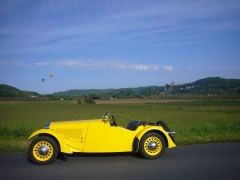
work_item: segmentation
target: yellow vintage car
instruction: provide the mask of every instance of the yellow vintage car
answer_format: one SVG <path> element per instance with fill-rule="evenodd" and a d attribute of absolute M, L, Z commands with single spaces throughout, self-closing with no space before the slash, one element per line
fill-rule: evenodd
<path fill-rule="evenodd" d="M 30 143 L 28 155 L 30 161 L 37 164 L 47 164 L 53 162 L 58 155 L 59 154 L 70 154 L 78 152 L 81 153 L 97 153 L 130 152 L 138 152 L 145 158 L 150 159 L 154 159 L 159 157 L 164 152 L 165 148 L 172 148 L 176 146 L 174 140 L 173 134 L 164 122 L 160 121 L 153 123 L 144 122 L 136 120 L 130 121 L 126 129 L 125 127 L 118 126 L 114 117 L 111 113 L 106 113 L 102 118 L 90 120 L 82 120 L 58 122 L 52 122 L 47 124 L 44 129 L 40 129 L 32 133 L 29 138 L 33 141 Z"/>

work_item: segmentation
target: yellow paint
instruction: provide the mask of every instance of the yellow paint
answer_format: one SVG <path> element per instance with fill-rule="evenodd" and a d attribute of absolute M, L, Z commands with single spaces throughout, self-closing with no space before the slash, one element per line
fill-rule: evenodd
<path fill-rule="evenodd" d="M 127 129 L 120 126 L 116 127 L 117 126 L 110 126 L 110 122 L 106 121 L 99 120 L 89 125 L 87 134 L 86 141 L 84 144 L 84 152 L 131 152 L 132 150 L 133 145 L 132 144 L 134 139 L 136 135 L 136 131 L 132 131 Z"/>
<path fill-rule="evenodd" d="M 144 149 L 147 154 L 151 156 L 154 156 L 160 153 L 162 148 L 162 144 L 159 138 L 158 138 L 154 136 L 151 136 L 147 138 L 144 143 Z M 153 142 L 156 143 L 156 149 L 153 150 L 149 149 L 149 142 Z"/>
<path fill-rule="evenodd" d="M 50 159 L 52 157 L 53 153 L 53 147 L 49 142 L 45 141 L 41 141 L 37 143 L 36 143 L 33 148 L 33 154 L 34 158 L 38 160 L 39 161 L 46 161 Z M 47 154 L 45 155 L 41 155 L 38 151 L 38 150 L 40 146 L 44 146 L 48 147 L 49 150 Z"/>
<path fill-rule="evenodd" d="M 160 126 L 153 126 L 147 125 L 149 126 L 145 126 L 145 127 L 142 131 L 138 132 L 139 133 L 135 136 L 140 140 L 145 133 L 150 131 L 154 131 L 158 132 L 163 133 L 163 134 L 166 138 L 167 140 L 168 148 L 171 148 L 176 147 L 175 143 L 174 143 L 166 131 Z"/>
<path fill-rule="evenodd" d="M 57 139 L 60 146 L 60 150 L 61 152 L 70 153 L 75 152 L 71 147 L 66 144 L 70 144 L 72 143 L 68 142 L 68 139 L 63 135 L 58 133 L 51 129 L 40 129 L 36 131 L 31 134 L 28 139 L 31 139 L 35 137 L 36 136 L 44 134 L 52 136 L 56 138 Z"/>
<path fill-rule="evenodd" d="M 105 119 L 83 120 L 74 121 L 58 122 L 52 122 L 49 127 L 49 129 L 41 129 L 34 132 L 29 138 L 30 139 L 38 135 L 44 134 L 48 134 L 56 138 L 60 146 L 60 152 L 68 153 L 79 152 L 129 152 L 133 151 L 133 142 L 136 137 L 140 141 L 142 137 L 146 132 L 154 130 L 163 133 L 168 141 L 168 147 L 171 148 L 176 146 L 168 135 L 161 126 L 151 126 L 149 125 L 145 126 L 141 125 L 134 131 L 129 130 L 120 126 L 110 126 L 110 122 L 104 118 Z"/>

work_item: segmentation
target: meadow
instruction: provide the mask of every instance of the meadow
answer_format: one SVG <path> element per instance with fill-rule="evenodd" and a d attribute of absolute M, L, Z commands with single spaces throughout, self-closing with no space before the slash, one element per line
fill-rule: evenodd
<path fill-rule="evenodd" d="M 176 131 L 176 141 L 177 145 L 186 144 L 207 143 L 240 141 L 240 100 L 198 100 L 196 101 L 160 101 L 153 103 L 149 102 L 145 103 L 128 103 L 127 101 L 124 103 L 108 103 L 105 101 L 102 105 L 100 101 L 99 104 L 88 104 L 80 105 L 72 101 L 34 101 L 25 102 L 21 101 L 17 102 L 5 101 L 0 102 L 0 152 L 26 152 L 28 144 L 27 137 L 35 130 L 43 127 L 44 124 L 48 121 L 59 121 L 68 120 L 89 119 L 100 118 L 104 112 L 108 111 L 112 112 L 115 116 L 119 125 L 126 126 L 129 120 L 135 119 L 152 122 L 159 120 L 164 120 L 172 130 Z"/>

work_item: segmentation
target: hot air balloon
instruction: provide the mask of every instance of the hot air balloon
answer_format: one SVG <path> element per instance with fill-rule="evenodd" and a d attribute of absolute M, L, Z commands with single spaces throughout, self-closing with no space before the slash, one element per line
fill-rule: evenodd
<path fill-rule="evenodd" d="M 49 74 L 49 77 L 53 78 L 54 76 L 54 74 Z"/>
<path fill-rule="evenodd" d="M 45 81 L 45 79 L 41 79 L 42 83 L 46 82 Z"/>

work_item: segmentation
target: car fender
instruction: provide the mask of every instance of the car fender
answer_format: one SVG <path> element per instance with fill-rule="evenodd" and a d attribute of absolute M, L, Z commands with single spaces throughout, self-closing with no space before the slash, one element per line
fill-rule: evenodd
<path fill-rule="evenodd" d="M 40 129 L 36 131 L 31 134 L 28 138 L 28 140 L 29 140 L 37 136 L 42 135 L 47 135 L 55 138 L 58 142 L 57 142 L 59 145 L 60 150 L 59 150 L 60 152 L 69 153 L 73 153 L 73 149 L 69 146 L 66 144 L 68 144 L 67 142 L 68 140 L 62 135 L 58 133 L 53 130 L 49 129 Z"/>
<path fill-rule="evenodd" d="M 149 126 L 147 126 L 138 133 L 137 133 L 136 137 L 134 141 L 135 145 L 134 143 L 134 151 L 137 151 L 139 148 L 139 144 L 141 140 L 141 139 L 144 135 L 145 134 L 148 132 L 154 131 L 160 133 L 166 141 L 167 144 L 166 144 L 168 148 L 171 148 L 176 147 L 175 143 L 173 141 L 166 131 L 160 126 L 159 127 L 153 126 L 155 127 Z M 137 137 L 137 141 L 136 139 Z"/>

